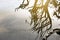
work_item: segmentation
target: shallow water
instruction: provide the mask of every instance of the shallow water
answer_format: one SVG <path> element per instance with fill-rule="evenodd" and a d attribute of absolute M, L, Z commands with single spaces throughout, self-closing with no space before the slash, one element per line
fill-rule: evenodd
<path fill-rule="evenodd" d="M 36 37 L 37 35 L 38 34 L 31 31 L 27 30 L 30 28 L 26 26 L 30 26 L 29 25 L 24 23 L 24 20 L 21 19 L 14 16 L 10 16 L 8 17 L 4 18 L 6 19 L 1 20 L 0 25 L 1 30 L 0 31 L 0 40 L 34 40 Z M 60 40 L 60 36 L 56 34 L 51 35 L 48 39 L 49 40 Z"/>

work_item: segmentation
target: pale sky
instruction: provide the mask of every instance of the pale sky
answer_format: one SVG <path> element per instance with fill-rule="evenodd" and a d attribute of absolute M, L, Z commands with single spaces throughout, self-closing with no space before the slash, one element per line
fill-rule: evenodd
<path fill-rule="evenodd" d="M 20 9 L 16 12 L 15 13 L 15 8 L 19 6 L 22 2 L 24 0 L 0 0 L 0 20 L 2 20 L 6 17 L 12 16 L 12 15 L 16 17 L 24 19 L 24 20 L 29 19 L 30 13 L 29 14 L 28 10 L 24 9 Z M 53 26 L 59 26 L 60 22 L 59 24 L 60 21 L 59 18 L 57 21 L 57 19 L 54 15 L 53 17 L 51 11 L 52 13 L 54 9 L 50 8 L 49 7 L 51 17 L 53 18 L 51 19 L 55 19 L 51 21 L 53 21 Z M 29 5 L 32 6 L 33 5 L 33 1 L 35 0 L 31 0 Z"/>
<path fill-rule="evenodd" d="M 0 28 L 1 28 L 1 30 L 4 30 L 5 27 L 2 27 L 3 25 L 8 25 L 8 24 L 10 25 L 11 24 L 12 25 L 14 26 L 15 25 L 15 27 L 14 28 L 18 28 L 18 29 L 26 29 L 26 28 L 28 29 L 27 26 L 29 26 L 29 24 L 27 24 L 25 22 L 26 19 L 29 18 L 29 14 L 28 14 L 29 12 L 27 10 L 22 10 L 20 9 L 20 10 L 18 10 L 17 12 L 15 12 L 15 8 L 17 8 L 20 5 L 20 3 L 22 3 L 22 1 L 21 0 L 0 0 Z M 15 21 L 11 23 L 10 24 L 8 23 L 9 20 Z M 5 21 L 8 20 L 7 22 L 4 23 L 4 21 L 3 24 L 2 24 L 2 21 L 5 20 Z M 15 19 L 15 20 L 12 20 L 12 19 Z M 5 23 L 8 23 L 8 24 Z M 23 27 L 23 26 L 25 26 Z M 13 24 L 12 24 L 13 23 Z M 1 24 L 2 24 L 2 25 Z M 26 25 L 25 24 L 26 24 Z M 6 29 L 5 30 L 6 30 Z"/>

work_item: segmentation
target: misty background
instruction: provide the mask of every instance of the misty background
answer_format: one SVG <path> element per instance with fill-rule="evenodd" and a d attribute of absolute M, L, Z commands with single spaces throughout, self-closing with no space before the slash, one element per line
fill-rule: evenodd
<path fill-rule="evenodd" d="M 0 40 L 34 40 L 37 35 L 37 33 L 35 32 L 30 31 L 32 30 L 28 30 L 32 28 L 31 27 L 28 23 L 25 22 L 26 18 L 29 22 L 30 18 L 29 17 L 30 15 L 28 11 L 29 10 L 24 9 L 20 9 L 16 12 L 15 13 L 15 8 L 19 6 L 22 2 L 24 0 L 0 0 Z M 52 15 L 52 17 L 53 21 L 52 19 L 53 23 L 53 28 L 59 27 L 60 25 L 59 26 L 60 22 L 59 19 L 60 21 L 60 19 L 55 18 L 55 16 L 53 17 Z M 60 40 L 60 36 L 55 33 L 56 34 L 54 34 L 47 39 L 49 40 Z M 31 2 L 30 2 L 33 6 L 33 1 L 31 0 Z M 49 12 L 52 12 L 52 10 L 50 8 L 51 11 Z"/>

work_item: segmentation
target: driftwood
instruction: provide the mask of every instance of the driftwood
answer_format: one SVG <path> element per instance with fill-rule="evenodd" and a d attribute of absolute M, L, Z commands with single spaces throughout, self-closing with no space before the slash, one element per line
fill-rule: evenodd
<path fill-rule="evenodd" d="M 55 14 L 58 19 L 60 19 L 59 13 L 60 14 L 60 2 L 58 3 L 58 1 L 57 0 L 47 0 L 46 3 L 43 5 L 44 2 L 43 2 L 44 0 L 40 0 L 42 5 L 37 6 L 38 5 L 37 2 L 38 2 L 38 0 L 35 0 L 35 2 L 34 5 L 31 7 L 32 9 L 27 8 L 29 9 L 29 11 L 31 15 L 31 22 L 30 25 L 32 25 L 33 24 L 33 27 L 32 27 L 33 31 L 37 31 L 37 32 L 40 35 L 40 37 L 42 37 L 42 40 L 47 40 L 48 37 L 51 36 L 51 34 L 56 33 L 60 35 L 60 29 L 57 28 L 56 29 L 51 29 L 52 28 L 52 20 L 50 16 L 51 16 L 48 10 L 48 6 L 49 4 L 53 4 L 55 8 L 57 8 L 58 7 L 58 10 L 56 9 L 56 11 L 54 12 L 53 17 Z M 19 7 L 16 8 L 17 11 L 19 8 L 21 8 L 23 9 L 26 8 L 29 5 L 29 0 L 27 0 L 27 4 L 24 4 L 24 0 L 23 1 L 22 4 L 21 3 Z M 46 33 L 49 34 L 47 36 L 45 35 Z M 51 33 L 50 30 L 54 30 Z M 38 36 L 36 37 L 37 40 Z M 44 29 L 46 29 L 45 32 Z M 41 10 L 41 12 L 39 12 Z M 45 36 L 45 39 L 44 36 Z M 57 13 L 57 12 L 59 12 Z M 38 14 L 40 14 L 38 15 Z M 38 17 L 38 16 L 40 16 Z"/>

